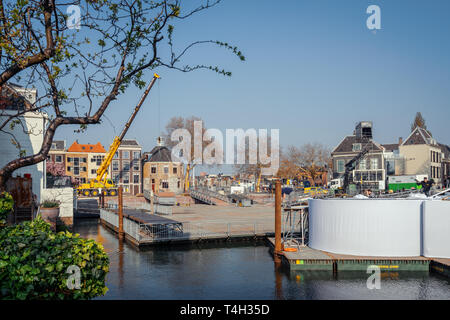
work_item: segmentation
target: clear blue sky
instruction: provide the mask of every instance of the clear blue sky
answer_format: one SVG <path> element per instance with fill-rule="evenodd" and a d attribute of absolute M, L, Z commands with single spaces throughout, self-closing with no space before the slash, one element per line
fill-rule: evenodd
<path fill-rule="evenodd" d="M 302 0 L 280 1 L 256 0 L 225 0 L 221 4 L 177 25 L 175 41 L 180 46 L 194 40 L 221 40 L 237 45 L 246 56 L 246 61 L 242 62 L 224 49 L 205 46 L 193 51 L 185 62 L 216 64 L 234 73 L 231 78 L 204 71 L 185 73 L 162 69 L 158 70 L 162 77 L 159 85 L 154 87 L 126 138 L 136 138 L 147 152 L 153 147 L 159 132 L 172 116 L 200 116 L 208 128 L 279 128 L 282 146 L 318 142 L 332 148 L 347 134 L 352 134 L 355 123 L 362 120 L 369 120 L 374 122 L 374 139 L 381 143 L 393 143 L 401 136 L 405 138 L 410 132 L 410 125 L 417 111 L 422 112 L 429 130 L 439 142 L 450 144 L 449 124 L 450 114 L 450 0 L 419 1 L 413 0 L 380 1 L 350 0 Z M 74 126 L 58 129 L 56 139 L 66 139 L 69 145 L 76 139 L 81 143 L 95 143 L 99 140 L 107 149 L 115 134 L 119 133 L 141 94 L 139 90 L 132 89 L 113 103 L 106 113 L 103 124 L 90 127 L 85 134 L 73 134 Z M 371 3 L 381 7 L 381 29 L 375 33 L 366 27 L 366 9 Z M 161 113 L 158 124 L 158 105 Z"/>

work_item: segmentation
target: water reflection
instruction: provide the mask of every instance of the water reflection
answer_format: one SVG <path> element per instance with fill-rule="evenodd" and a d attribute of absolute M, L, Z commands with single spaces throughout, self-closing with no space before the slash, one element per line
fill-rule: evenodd
<path fill-rule="evenodd" d="M 321 271 L 297 272 L 274 266 L 272 257 L 267 247 L 261 242 L 208 244 L 177 247 L 160 247 L 142 251 L 138 251 L 127 243 L 120 242 L 117 237 L 94 221 L 83 221 L 74 228 L 81 236 L 94 239 L 102 243 L 110 258 L 110 271 L 107 278 L 108 293 L 99 299 L 268 299 L 450 299 L 450 283 L 448 279 L 423 272 L 402 272 L 382 273 L 381 290 L 368 290 L 366 284 L 367 274 L 359 272 L 341 272 L 334 276 L 332 272 Z"/>

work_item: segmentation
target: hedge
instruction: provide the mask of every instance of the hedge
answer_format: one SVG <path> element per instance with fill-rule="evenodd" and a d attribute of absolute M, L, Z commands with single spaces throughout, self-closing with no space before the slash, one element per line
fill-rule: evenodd
<path fill-rule="evenodd" d="M 39 217 L 37 219 L 17 225 L 0 228 L 0 299 L 65 299 L 89 299 L 103 295 L 108 291 L 105 282 L 109 267 L 109 259 L 102 246 L 93 240 L 80 238 L 78 234 L 74 235 L 68 232 L 55 233 L 51 231 L 50 225 Z M 79 271 L 79 287 L 75 280 L 78 269 Z"/>

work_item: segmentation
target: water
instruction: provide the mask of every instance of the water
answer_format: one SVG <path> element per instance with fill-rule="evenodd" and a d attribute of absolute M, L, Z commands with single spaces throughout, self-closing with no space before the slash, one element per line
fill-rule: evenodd
<path fill-rule="evenodd" d="M 91 238 L 103 244 L 110 258 L 110 271 L 107 278 L 108 293 L 98 299 L 192 299 L 196 300 L 209 299 L 382 299 L 450 299 L 450 279 L 426 272 L 405 272 L 382 274 L 381 289 L 368 290 L 366 283 L 368 275 L 364 273 L 342 272 L 335 277 L 329 272 L 290 272 L 286 270 L 276 271 L 268 248 L 262 243 L 251 243 L 195 246 L 171 248 L 159 248 L 139 252 L 126 243 L 120 243 L 114 234 L 94 221 L 82 221 L 77 223 L 75 231 L 85 238 Z"/>

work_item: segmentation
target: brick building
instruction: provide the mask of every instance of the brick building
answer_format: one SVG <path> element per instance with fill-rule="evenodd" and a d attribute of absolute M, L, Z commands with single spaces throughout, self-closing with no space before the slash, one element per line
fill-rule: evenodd
<path fill-rule="evenodd" d="M 96 172 L 101 163 L 101 160 L 106 156 L 106 151 L 102 145 L 98 142 L 97 144 L 80 144 L 76 141 L 67 149 L 66 156 L 66 175 L 73 177 L 80 183 L 86 183 L 91 179 L 96 177 Z"/>
<path fill-rule="evenodd" d="M 142 182 L 141 158 L 142 148 L 136 140 L 123 140 L 114 157 L 111 166 L 112 178 L 115 184 L 123 187 L 124 193 L 132 194 L 134 195 L 142 193 L 141 180 Z"/>
<path fill-rule="evenodd" d="M 184 185 L 183 164 L 180 162 L 172 162 L 171 152 L 163 143 L 162 139 L 158 139 L 158 145 L 154 147 L 152 151 L 144 157 L 143 166 L 143 186 L 144 190 L 151 190 L 154 192 L 168 192 L 181 193 L 184 189 Z"/>

